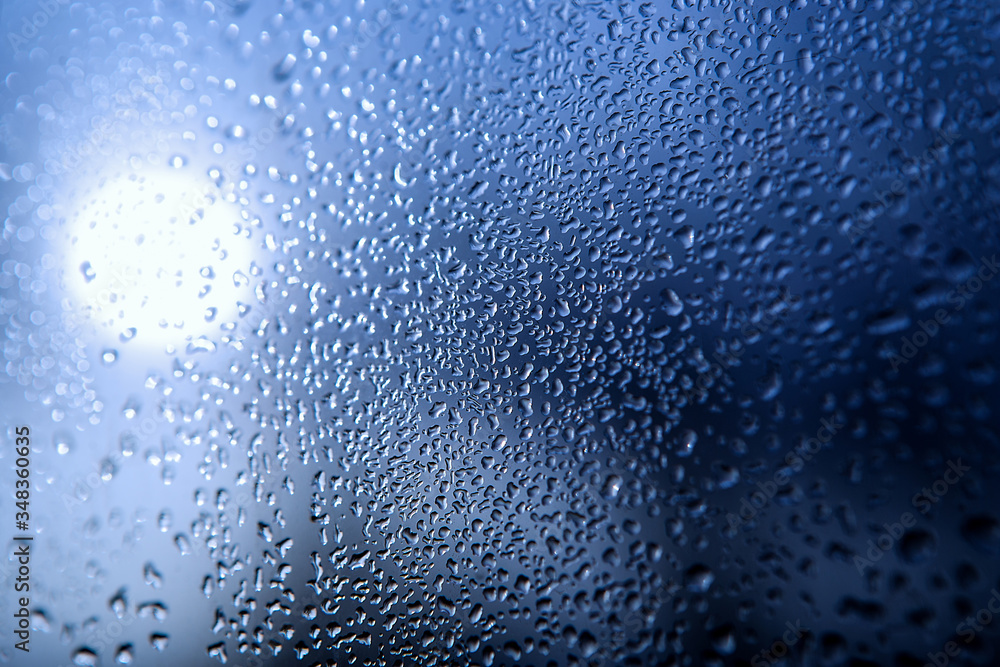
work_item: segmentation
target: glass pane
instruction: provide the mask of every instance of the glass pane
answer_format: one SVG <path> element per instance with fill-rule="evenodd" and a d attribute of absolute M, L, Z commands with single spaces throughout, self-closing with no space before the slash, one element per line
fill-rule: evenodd
<path fill-rule="evenodd" d="M 16 665 L 443 665 L 492 666 L 996 664 L 994 616 L 1000 608 L 997 357 L 1000 135 L 996 52 L 1000 12 L 997 2 L 774 2 L 675 0 L 658 2 L 200 1 L 110 2 L 38 0 L 2 4 L 0 308 L 4 327 L 0 523 L 5 546 L 1 662 Z"/>

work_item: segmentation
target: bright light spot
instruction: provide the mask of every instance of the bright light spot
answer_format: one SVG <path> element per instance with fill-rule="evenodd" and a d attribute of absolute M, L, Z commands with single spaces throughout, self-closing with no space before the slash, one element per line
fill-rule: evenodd
<path fill-rule="evenodd" d="M 70 206 L 71 216 L 67 221 L 67 245 L 64 259 L 64 285 L 79 318 L 95 323 L 98 330 L 124 340 L 135 339 L 139 344 L 155 346 L 178 345 L 199 335 L 214 338 L 222 323 L 237 320 L 240 303 L 248 303 L 253 296 L 249 278 L 254 246 L 243 232 L 239 207 L 220 198 L 211 184 L 179 170 L 162 169 L 100 179 Z"/>

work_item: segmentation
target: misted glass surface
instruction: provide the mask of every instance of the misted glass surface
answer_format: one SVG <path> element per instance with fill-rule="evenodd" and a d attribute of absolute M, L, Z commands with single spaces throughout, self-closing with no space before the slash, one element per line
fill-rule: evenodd
<path fill-rule="evenodd" d="M 0 664 L 90 667 L 191 665 L 280 666 L 893 666 L 1000 665 L 1000 393 L 997 386 L 1000 267 L 1000 3 L 995 0 L 665 0 L 653 2 L 203 1 L 22 0 L 2 3 L 0 317 L 4 326 L 0 466 Z"/>

